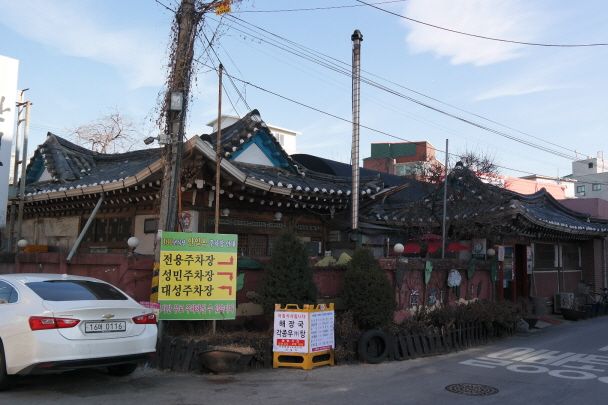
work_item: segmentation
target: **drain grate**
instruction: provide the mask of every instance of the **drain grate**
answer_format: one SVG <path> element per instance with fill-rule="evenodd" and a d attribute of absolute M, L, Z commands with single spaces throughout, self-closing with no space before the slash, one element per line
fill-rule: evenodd
<path fill-rule="evenodd" d="M 471 396 L 485 396 L 494 395 L 500 391 L 496 388 L 491 386 L 479 384 L 460 383 L 458 384 L 452 384 L 445 387 L 446 390 L 453 393 L 461 394 Z"/>

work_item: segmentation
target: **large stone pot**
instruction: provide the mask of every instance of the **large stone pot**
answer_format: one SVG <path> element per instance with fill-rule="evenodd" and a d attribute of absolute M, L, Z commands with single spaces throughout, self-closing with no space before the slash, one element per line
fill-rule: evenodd
<path fill-rule="evenodd" d="M 237 349 L 231 348 L 224 348 L 218 347 L 216 348 L 211 348 L 204 352 L 200 353 L 200 360 L 204 368 L 214 373 L 232 373 L 241 371 L 249 365 L 255 352 L 252 348 L 241 348 Z"/>

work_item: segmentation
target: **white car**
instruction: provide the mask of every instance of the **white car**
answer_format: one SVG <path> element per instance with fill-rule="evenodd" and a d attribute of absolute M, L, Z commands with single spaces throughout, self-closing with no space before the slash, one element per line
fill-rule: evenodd
<path fill-rule="evenodd" d="M 156 349 L 157 333 L 156 316 L 114 286 L 94 278 L 57 274 L 0 274 L 0 389 L 6 387 L 8 378 L 12 375 L 23 375 L 51 371 L 61 371 L 89 367 L 107 367 L 109 373 L 115 375 L 127 375 L 135 370 L 138 363 L 149 358 Z"/>

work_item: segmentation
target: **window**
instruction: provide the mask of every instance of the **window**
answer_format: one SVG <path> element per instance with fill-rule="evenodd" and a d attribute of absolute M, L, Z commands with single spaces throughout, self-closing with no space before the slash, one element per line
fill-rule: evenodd
<path fill-rule="evenodd" d="M 579 194 L 584 194 L 585 192 L 585 185 L 577 185 L 576 188 L 576 192 Z"/>
<path fill-rule="evenodd" d="M 593 162 L 589 162 L 588 164 L 588 168 L 592 169 L 594 166 Z"/>
<path fill-rule="evenodd" d="M 50 281 L 34 282 L 27 283 L 25 284 L 44 300 L 51 301 L 65 301 L 112 300 L 127 300 L 128 298 L 118 290 L 112 286 L 108 284 L 84 280 L 48 280 Z"/>
<path fill-rule="evenodd" d="M 127 239 L 131 236 L 131 229 L 132 217 L 114 217 L 112 218 L 96 218 L 91 225 L 85 237 L 85 242 L 94 243 L 117 243 L 124 244 Z"/>
<path fill-rule="evenodd" d="M 556 267 L 555 245 L 551 244 L 535 243 L 534 248 L 534 262 L 535 270 L 542 269 L 552 269 Z"/>
<path fill-rule="evenodd" d="M 12 286 L 7 283 L 0 281 L 0 304 L 15 303 L 17 300 L 18 296 L 17 292 Z"/>
<path fill-rule="evenodd" d="M 153 233 L 157 233 L 158 229 L 158 219 L 156 218 L 149 218 L 144 220 L 144 233 L 147 234 Z"/>
<path fill-rule="evenodd" d="M 577 269 L 581 268 L 581 260 L 580 249 L 578 245 L 574 244 L 563 244 L 562 249 L 563 265 L 564 269 Z"/>
<path fill-rule="evenodd" d="M 601 191 L 602 189 L 602 188 L 601 184 L 595 183 L 593 184 L 592 185 L 592 191 Z"/>
<path fill-rule="evenodd" d="M 248 235 L 248 255 L 254 257 L 267 256 L 269 252 L 268 235 Z"/>

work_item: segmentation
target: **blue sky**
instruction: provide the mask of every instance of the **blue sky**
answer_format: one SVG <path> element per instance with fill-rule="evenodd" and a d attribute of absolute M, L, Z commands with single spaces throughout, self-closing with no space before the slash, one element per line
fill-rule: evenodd
<path fill-rule="evenodd" d="M 362 69 L 450 104 L 514 128 L 525 135 L 388 84 L 407 95 L 488 126 L 571 155 L 574 150 L 592 156 L 604 149 L 608 155 L 608 98 L 608 78 L 608 47 L 566 48 L 520 46 L 467 37 L 418 25 L 368 7 L 279 13 L 245 12 L 310 7 L 322 7 L 357 4 L 356 0 L 243 0 L 234 16 L 348 63 L 351 57 L 351 34 L 355 28 L 363 32 Z M 0 54 L 20 59 L 19 88 L 30 87 L 28 94 L 33 103 L 31 132 L 34 146 L 42 142 L 47 130 L 65 136 L 70 129 L 117 109 L 138 125 L 142 138 L 156 133 L 157 99 L 163 87 L 172 13 L 152 0 L 60 0 L 0 0 Z M 529 42 L 560 43 L 608 42 L 607 3 L 601 0 L 572 2 L 508 0 L 410 0 L 378 5 L 383 8 L 427 22 L 477 34 Z M 373 88 L 362 85 L 361 123 L 408 140 L 427 140 L 442 150 L 447 137 L 450 141 L 450 151 L 458 153 L 468 150 L 492 155 L 501 166 L 552 176 L 570 173 L 570 161 L 468 125 Z M 255 84 L 342 117 L 351 118 L 350 78 L 279 50 L 235 30 L 234 20 L 224 17 L 217 52 L 228 72 Z M 249 106 L 259 109 L 265 121 L 304 133 L 298 139 L 298 151 L 349 162 L 351 125 L 285 101 L 250 87 L 245 92 Z M 199 67 L 189 117 L 188 134 L 209 132 L 205 124 L 217 115 L 217 75 L 205 67 Z M 390 142 L 392 138 L 363 129 L 361 133 L 361 157 L 369 156 L 371 142 Z M 209 34 L 214 31 L 219 17 L 212 15 L 204 23 Z M 240 97 L 226 80 L 227 91 L 234 102 Z M 236 103 L 236 113 L 243 115 L 248 110 L 241 101 Z M 224 112 L 235 114 L 226 96 Z M 198 55 L 216 65 L 203 52 L 199 43 Z M 177 0 L 160 0 L 173 8 Z"/>

